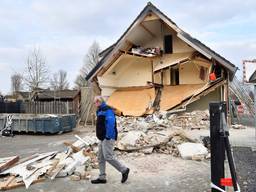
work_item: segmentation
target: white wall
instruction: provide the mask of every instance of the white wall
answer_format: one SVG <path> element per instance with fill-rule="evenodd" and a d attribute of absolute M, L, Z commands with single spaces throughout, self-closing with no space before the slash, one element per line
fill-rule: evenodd
<path fill-rule="evenodd" d="M 99 86 L 101 87 L 102 91 L 102 95 L 107 96 L 111 94 L 115 89 L 116 88 L 126 87 L 141 86 L 147 86 L 147 81 L 152 81 L 152 68 L 151 63 L 149 59 L 141 59 L 134 57 L 133 58 L 129 57 L 129 59 L 125 58 L 119 61 L 116 65 L 116 66 L 110 69 L 100 77 L 98 77 Z"/>
<path fill-rule="evenodd" d="M 164 35 L 172 35 L 173 41 L 173 53 L 179 53 L 196 51 L 191 47 L 187 45 L 187 44 L 177 37 L 177 36 L 176 32 L 166 25 L 164 23 L 162 33 L 161 30 L 161 25 L 159 21 L 154 21 L 154 24 L 153 22 L 148 24 L 148 25 L 145 24 L 146 27 L 156 35 L 156 37 L 152 37 L 146 42 L 141 43 L 141 46 L 146 47 L 144 48 L 151 47 L 160 47 L 162 50 L 164 47 L 163 43 L 164 39 Z"/>
<path fill-rule="evenodd" d="M 207 79 L 207 77 L 205 81 L 201 80 L 199 76 L 200 74 L 200 66 L 197 65 L 191 62 L 187 62 L 187 63 L 180 65 L 179 70 L 179 83 L 182 84 L 198 84 L 205 83 Z"/>
<path fill-rule="evenodd" d="M 198 100 L 192 103 L 187 106 L 187 112 L 190 112 L 196 110 L 209 110 L 209 102 L 216 101 L 221 101 L 221 96 L 220 87 L 217 88 L 213 91 L 204 96 L 203 96 Z"/>

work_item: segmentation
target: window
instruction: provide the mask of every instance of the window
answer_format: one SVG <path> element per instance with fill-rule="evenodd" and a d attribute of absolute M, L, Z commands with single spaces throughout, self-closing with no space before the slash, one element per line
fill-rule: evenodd
<path fill-rule="evenodd" d="M 171 75 L 171 85 L 179 85 L 179 68 L 177 67 L 173 68 L 172 67 L 170 71 Z"/>
<path fill-rule="evenodd" d="M 173 41 L 172 43 L 173 39 L 172 41 L 172 35 L 165 35 L 164 38 L 164 52 L 167 53 L 173 53 Z"/>

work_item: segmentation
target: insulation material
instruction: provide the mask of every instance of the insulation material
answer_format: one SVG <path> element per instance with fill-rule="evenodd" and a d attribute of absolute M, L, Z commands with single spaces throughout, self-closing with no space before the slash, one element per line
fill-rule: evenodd
<path fill-rule="evenodd" d="M 158 59 L 154 60 L 155 68 L 154 66 L 154 71 L 157 71 L 168 67 L 174 65 L 188 61 L 192 57 L 192 53 L 194 52 L 188 52 L 186 53 L 177 53 L 164 55 L 163 57 L 159 57 Z"/>
<path fill-rule="evenodd" d="M 155 97 L 155 92 L 154 88 L 142 88 L 140 89 L 122 90 L 118 90 L 113 93 L 109 98 L 107 102 L 108 105 L 120 111 L 126 116 L 141 116 L 148 112 L 148 109 L 150 109 L 154 101 Z"/>
<path fill-rule="evenodd" d="M 204 85 L 205 84 L 189 84 L 191 85 L 186 85 L 168 86 L 164 86 L 162 93 L 160 104 L 160 109 L 161 111 L 165 111 L 170 109 L 179 104 L 185 99 L 193 95 L 197 90 L 201 89 Z"/>

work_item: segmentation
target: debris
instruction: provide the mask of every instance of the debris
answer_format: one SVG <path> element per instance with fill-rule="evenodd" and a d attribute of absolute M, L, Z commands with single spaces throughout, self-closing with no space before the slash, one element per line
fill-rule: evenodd
<path fill-rule="evenodd" d="M 247 128 L 243 125 L 239 124 L 236 124 L 232 125 L 232 128 L 235 129 L 243 129 Z"/>
<path fill-rule="evenodd" d="M 73 143 L 68 142 L 64 142 L 68 149 L 64 152 L 56 152 L 56 151 L 47 153 L 37 154 L 31 156 L 23 159 L 18 162 L 18 156 L 3 158 L 0 159 L 0 167 L 2 171 L 0 174 L 1 175 L 5 176 L 3 181 L 0 182 L 0 189 L 6 190 L 14 188 L 20 186 L 25 186 L 27 189 L 32 184 L 43 180 L 47 177 L 52 180 L 57 177 L 61 177 L 70 176 L 71 180 L 90 179 L 90 174 L 88 171 L 93 167 L 97 167 L 97 163 L 96 153 L 93 151 L 98 141 L 95 137 L 90 137 L 88 136 L 83 138 L 76 136 L 79 139 Z"/>
<path fill-rule="evenodd" d="M 149 154 L 153 153 L 154 148 L 152 147 L 148 147 L 150 148 L 146 148 L 139 151 L 143 153 L 145 154 Z"/>
<path fill-rule="evenodd" d="M 192 160 L 201 161 L 205 159 L 205 155 L 193 155 L 192 158 Z"/>
<path fill-rule="evenodd" d="M 205 111 L 195 111 L 197 112 L 174 114 L 170 114 L 167 112 L 157 112 L 151 115 L 144 117 L 117 117 L 117 127 L 119 130 L 119 136 L 116 144 L 116 148 L 120 154 L 132 155 L 134 157 L 142 156 L 146 154 L 159 153 L 170 154 L 174 156 L 180 156 L 184 159 L 191 159 L 199 161 L 210 158 L 210 154 L 202 143 L 196 143 L 202 141 L 206 147 L 209 147 L 209 138 L 206 137 L 196 140 L 187 135 L 184 130 L 197 128 L 204 129 L 208 129 L 209 125 L 209 114 Z M 90 170 L 98 167 L 97 153 L 98 149 L 97 145 L 99 141 L 95 136 L 80 137 L 76 135 L 74 136 L 78 139 L 74 142 L 65 141 L 63 144 L 67 147 L 65 151 L 36 154 L 18 161 L 17 157 L 0 158 L 0 175 L 5 176 L 5 180 L 0 183 L 0 189 L 7 189 L 25 185 L 27 189 L 32 184 L 41 181 L 46 178 L 53 180 L 57 177 L 65 177 L 69 176 L 71 180 L 77 181 L 91 178 Z M 7 160 L 14 161 L 6 167 Z M 6 168 L 3 169 L 3 164 Z"/>
<path fill-rule="evenodd" d="M 196 158 L 196 156 L 201 155 L 205 157 L 208 153 L 207 148 L 205 147 L 200 143 L 184 143 L 177 146 L 177 147 L 180 154 L 183 159 L 193 159 L 193 157 Z"/>
<path fill-rule="evenodd" d="M 205 158 L 206 159 L 210 159 L 211 157 L 211 153 L 208 153 Z"/>
<path fill-rule="evenodd" d="M 165 128 L 170 128 L 179 127 L 183 129 L 191 129 L 189 130 L 198 129 L 209 129 L 209 112 L 207 111 L 195 111 L 191 112 L 187 112 L 178 114 L 169 114 L 166 112 L 156 112 L 153 114 L 146 117 L 122 117 L 124 116 L 117 117 L 117 126 L 120 132 L 127 132 L 132 130 L 141 131 L 145 132 L 149 130 L 162 130 Z"/>
<path fill-rule="evenodd" d="M 23 182 L 18 178 L 17 177 L 15 178 L 11 181 L 10 182 L 7 186 L 6 183 L 0 182 L 0 190 L 7 190 L 12 189 L 22 186 L 26 185 L 23 183 L 25 182 Z M 44 178 L 40 178 L 34 181 L 33 182 L 32 184 L 44 181 L 46 179 Z"/>
<path fill-rule="evenodd" d="M 81 177 L 76 175 L 71 175 L 70 178 L 70 180 L 74 181 L 78 181 L 81 180 Z"/>
<path fill-rule="evenodd" d="M 73 145 L 72 143 L 64 141 L 66 142 L 62 143 L 66 146 L 68 146 L 74 151 L 72 152 L 77 152 L 81 149 L 80 148 Z"/>
<path fill-rule="evenodd" d="M 140 141 L 146 136 L 145 135 L 143 132 L 139 131 L 131 131 L 129 132 L 123 136 L 121 140 L 118 143 L 118 148 L 121 149 L 125 149 L 130 147 L 134 147 L 138 145 L 139 145 Z"/>
<path fill-rule="evenodd" d="M 13 165 L 19 161 L 19 157 L 17 156 L 11 156 L 13 157 L 0 158 L 0 173 L 5 170 L 9 168 Z"/>

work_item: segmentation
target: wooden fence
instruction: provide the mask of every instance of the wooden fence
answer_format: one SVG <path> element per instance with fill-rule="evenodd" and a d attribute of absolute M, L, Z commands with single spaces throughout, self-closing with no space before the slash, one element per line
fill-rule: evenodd
<path fill-rule="evenodd" d="M 74 102 L 72 101 L 49 101 L 51 102 L 43 101 L 30 101 L 28 102 L 23 102 L 23 110 L 25 113 L 42 114 L 64 114 L 77 113 L 77 110 Z"/>
<path fill-rule="evenodd" d="M 93 101 L 94 95 L 93 91 L 91 87 L 85 87 L 81 88 L 81 101 L 79 109 L 80 119 L 80 123 L 83 123 L 84 125 L 89 124 L 94 124 L 95 116 L 95 112 L 96 110 L 93 104 Z"/>

